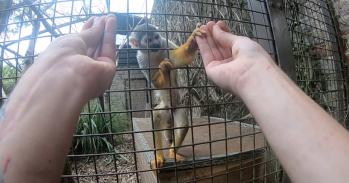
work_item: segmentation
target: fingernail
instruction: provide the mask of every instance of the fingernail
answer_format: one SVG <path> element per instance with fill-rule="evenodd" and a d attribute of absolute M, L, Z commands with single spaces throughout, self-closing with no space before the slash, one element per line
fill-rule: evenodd
<path fill-rule="evenodd" d="M 225 32 L 230 32 L 226 21 L 219 20 L 221 21 L 218 21 L 217 25 Z"/>

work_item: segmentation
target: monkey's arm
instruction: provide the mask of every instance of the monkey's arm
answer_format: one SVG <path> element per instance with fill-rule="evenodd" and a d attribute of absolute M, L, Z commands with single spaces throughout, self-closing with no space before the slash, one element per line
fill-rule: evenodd
<path fill-rule="evenodd" d="M 195 59 L 197 54 L 197 51 L 198 47 L 196 42 L 195 39 L 196 36 L 203 36 L 206 32 L 203 30 L 197 27 L 192 33 L 189 37 L 186 42 L 179 47 L 171 51 L 170 52 L 170 59 L 176 68 L 177 67 L 188 65 L 192 63 Z"/>
<path fill-rule="evenodd" d="M 152 82 L 156 88 L 163 88 L 170 87 L 170 72 L 173 67 L 173 66 L 169 60 L 168 59 L 164 59 L 166 60 L 161 61 L 159 66 L 159 70 L 156 71 L 152 76 Z"/>

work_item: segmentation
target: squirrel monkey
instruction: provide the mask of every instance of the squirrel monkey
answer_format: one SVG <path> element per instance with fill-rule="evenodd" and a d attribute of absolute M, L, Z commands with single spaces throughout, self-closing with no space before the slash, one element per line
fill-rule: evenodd
<path fill-rule="evenodd" d="M 176 89 L 163 89 L 171 86 L 174 87 L 178 86 L 177 81 L 177 71 L 170 71 L 175 68 L 191 64 L 196 59 L 198 46 L 195 40 L 195 36 L 203 36 L 206 32 L 198 27 L 194 30 L 185 43 L 178 47 L 175 43 L 163 37 L 159 34 L 158 28 L 150 24 L 144 24 L 136 26 L 129 39 L 131 47 L 139 49 L 137 52 L 137 59 L 140 68 L 144 69 L 142 71 L 147 81 L 151 83 L 151 87 L 163 90 L 154 90 L 155 97 L 159 102 L 153 111 L 154 127 L 156 130 L 162 129 L 177 128 L 174 130 L 156 131 L 155 136 L 156 160 L 152 160 L 151 165 L 153 169 L 162 167 L 164 162 L 164 155 L 162 150 L 162 132 L 172 147 L 169 150 L 169 157 L 181 162 L 186 158 L 179 154 L 174 150 L 181 145 L 188 131 L 188 109 L 183 108 L 173 109 L 173 117 L 171 114 L 171 110 L 165 108 L 176 107 L 180 102 L 180 90 Z M 163 48 L 167 48 L 167 43 L 170 49 L 169 53 Z M 160 68 L 158 69 L 153 69 L 149 72 L 148 68 Z"/>

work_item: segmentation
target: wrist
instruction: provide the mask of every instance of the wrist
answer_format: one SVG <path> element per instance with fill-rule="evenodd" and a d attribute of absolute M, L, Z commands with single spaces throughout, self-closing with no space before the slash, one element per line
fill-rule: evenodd
<path fill-rule="evenodd" d="M 62 64 L 62 66 L 58 66 L 56 70 L 57 71 L 50 71 L 52 72 L 46 75 L 47 79 L 46 83 L 42 83 L 44 87 L 46 84 L 50 83 L 51 87 L 50 91 L 52 96 L 57 96 L 57 101 L 59 97 L 63 97 L 62 99 L 70 100 L 73 101 L 80 106 L 84 105 L 90 98 L 89 96 L 88 87 L 85 80 L 84 80 L 83 76 L 79 75 L 72 67 L 69 67 L 69 64 Z"/>
<path fill-rule="evenodd" d="M 41 83 L 44 85 L 52 85 L 47 87 L 49 89 L 53 87 L 57 88 L 52 92 L 57 92 L 58 95 L 60 93 L 66 95 L 71 95 L 76 94 L 75 99 L 82 103 L 86 103 L 91 97 L 90 96 L 89 88 L 91 83 L 86 80 L 90 77 L 92 71 L 86 71 L 90 68 L 86 66 L 88 61 L 84 60 L 84 56 L 78 54 L 74 54 L 68 53 L 68 55 L 63 56 L 59 58 L 55 58 L 54 60 L 59 60 L 59 62 L 52 64 L 47 68 L 44 71 L 39 69 L 35 70 L 33 68 L 33 73 L 42 73 L 41 77 L 45 77 L 47 79 Z M 63 52 L 67 52 L 69 51 L 60 50 Z"/>
<path fill-rule="evenodd" d="M 255 63 L 250 66 L 250 67 L 240 74 L 238 78 L 236 79 L 235 86 L 231 86 L 231 90 L 235 92 L 238 96 L 242 98 L 250 93 L 259 92 L 259 88 L 271 78 L 270 74 L 277 74 L 279 69 L 278 67 L 270 57 L 263 57 L 256 61 L 252 61 Z"/>
<path fill-rule="evenodd" d="M 20 80 L 13 92 L 11 94 L 7 107 L 10 108 L 15 105 L 14 110 L 9 111 L 18 111 L 18 108 L 23 107 L 27 104 L 30 106 L 35 104 L 33 103 L 47 103 L 51 102 L 51 105 L 59 106 L 61 102 L 63 107 L 66 101 L 69 103 L 74 102 L 71 105 L 75 104 L 75 106 L 83 106 L 89 99 L 89 98 L 85 90 L 86 87 L 82 83 L 80 78 L 74 73 L 73 69 L 69 68 L 66 66 L 58 66 L 54 68 L 55 69 L 50 68 L 42 72 L 39 67 L 34 67 L 30 68 Z M 36 75 L 41 72 L 40 76 Z M 28 100 L 32 98 L 36 100 Z"/>

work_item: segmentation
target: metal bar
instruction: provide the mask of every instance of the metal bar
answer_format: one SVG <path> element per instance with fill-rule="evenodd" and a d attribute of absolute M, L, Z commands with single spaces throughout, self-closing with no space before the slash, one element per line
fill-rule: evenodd
<path fill-rule="evenodd" d="M 222 182 L 232 181 L 231 174 L 237 174 L 235 181 L 246 182 L 268 182 L 269 178 L 288 183 L 287 176 L 280 177 L 281 172 L 278 162 L 263 136 L 261 148 L 257 142 L 262 133 L 252 117 L 242 118 L 248 111 L 240 100 L 220 90 L 207 80 L 201 60 L 188 67 L 182 67 L 174 72 L 183 70 L 184 81 L 182 85 L 171 84 L 164 90 L 184 90 L 189 92 L 184 96 L 189 100 L 187 104 L 159 109 L 153 109 L 153 90 L 150 83 L 135 86 L 138 81 L 145 80 L 136 74 L 144 70 L 153 71 L 159 67 L 138 68 L 135 52 L 139 50 L 150 53 L 154 51 L 150 48 L 134 49 L 127 47 L 118 49 L 120 62 L 116 78 L 118 87 L 113 87 L 106 91 L 109 96 L 107 105 L 109 109 L 104 111 L 95 111 L 93 99 L 81 112 L 80 117 L 90 121 L 96 116 L 102 116 L 102 123 L 112 129 L 117 125 L 114 121 L 115 117 L 125 117 L 125 124 L 130 125 L 121 131 L 100 131 L 74 134 L 74 139 L 105 139 L 112 144 L 113 151 L 104 151 L 80 152 L 73 149 L 67 157 L 72 165 L 72 174 L 63 175 L 62 178 L 73 178 L 77 182 L 95 181 L 102 182 L 112 176 L 114 182 L 123 182 L 125 177 L 134 177 L 130 182 L 140 182 L 144 173 L 154 174 L 152 169 L 143 165 L 142 156 L 154 155 L 155 150 L 169 150 L 169 147 L 159 148 L 151 145 L 155 132 L 167 130 L 178 130 L 184 127 L 177 127 L 154 129 L 153 111 L 166 110 L 175 111 L 179 109 L 186 109 L 190 112 L 188 117 L 190 121 L 187 141 L 180 148 L 187 148 L 194 156 L 183 162 L 167 160 L 164 167 L 158 168 L 153 182 L 162 182 L 161 174 L 172 171 L 172 182 L 194 182 L 199 181 L 216 182 L 218 177 L 223 177 Z M 325 77 L 301 77 L 297 79 L 298 84 L 309 83 L 321 86 L 327 83 L 336 83 L 337 87 L 306 91 L 311 96 L 333 96 L 323 100 L 316 101 L 327 110 L 339 115 L 348 123 L 346 116 L 348 99 L 347 74 L 339 46 L 338 29 L 334 25 L 334 15 L 329 10 L 329 0 L 310 1 L 299 5 L 302 10 L 292 10 L 297 16 L 286 17 L 283 6 L 291 1 L 263 0 L 244 0 L 230 1 L 210 0 L 203 2 L 195 0 L 161 0 L 153 2 L 162 4 L 157 11 L 147 12 L 151 9 L 146 0 L 145 12 L 133 11 L 131 1 L 125 0 L 125 12 L 115 13 L 118 20 L 118 34 L 125 34 L 128 43 L 128 36 L 137 22 L 152 23 L 162 28 L 158 31 L 168 39 L 179 44 L 191 33 L 192 26 L 199 22 L 204 23 L 210 20 L 226 20 L 235 34 L 248 36 L 262 44 L 271 55 L 276 57 L 277 63 L 294 81 L 299 72 L 326 73 Z M 114 1 L 106 0 L 94 7 L 95 0 L 82 1 L 82 8 L 78 0 L 66 0 L 30 3 L 17 3 L 6 11 L 14 12 L 10 17 L 10 21 L 3 24 L 7 30 L 2 34 L 4 38 L 0 42 L 0 53 L 2 57 L 1 63 L 10 63 L 17 61 L 18 66 L 23 59 L 37 57 L 37 52 L 31 56 L 23 56 L 19 54 L 22 46 L 31 39 L 37 39 L 36 44 L 42 40 L 76 32 L 72 26 L 78 26 L 90 16 L 100 16 L 114 11 Z M 38 14 L 39 21 L 50 27 L 37 33 L 34 37 L 13 33 L 16 36 L 9 36 L 13 27 L 23 28 L 33 20 L 24 14 L 30 8 Z M 331 58 L 320 58 L 324 62 L 330 62 L 329 67 L 314 67 L 319 58 L 308 53 L 311 48 L 292 51 L 292 47 L 313 47 L 335 56 Z M 333 45 L 331 48 L 314 45 L 309 46 L 309 42 L 296 38 L 305 38 Z M 146 93 L 144 97 L 151 106 L 147 108 L 137 106 L 141 97 L 134 95 L 142 92 Z M 151 118 L 142 119 L 149 124 L 149 128 L 141 127 L 137 113 L 147 113 Z M 20 74 L 15 75 L 5 75 L 0 77 L 0 87 L 8 80 L 18 80 Z M 118 137 L 128 138 L 127 149 L 118 149 L 120 144 L 114 140 Z M 288 30 L 292 25 L 287 24 L 294 21 L 311 30 L 310 32 L 303 29 Z M 103 156 L 110 158 L 110 165 L 108 171 L 99 167 L 103 160 Z M 149 134 L 149 146 L 139 147 L 139 143 L 148 143 L 144 140 L 138 143 L 140 136 L 145 136 Z M 126 169 L 119 160 L 127 156 L 130 160 L 130 169 Z M 200 109 L 200 114 L 203 121 L 194 122 L 195 109 Z M 186 180 L 182 180 L 183 170 L 193 174 Z M 216 154 L 216 143 L 224 144 L 219 155 Z M 214 131 L 217 125 L 222 126 L 219 139 Z M 208 147 L 202 156 L 197 148 L 204 145 Z M 246 178 L 245 169 L 252 169 L 250 177 Z M 66 13 L 59 12 L 63 3 L 67 8 Z M 198 170 L 203 167 L 207 168 L 204 177 Z M 231 125 L 236 125 L 236 132 L 231 135 Z M 236 141 L 236 148 L 231 150 L 231 141 Z M 247 167 L 244 163 L 245 158 L 252 161 Z M 232 169 L 232 158 L 236 163 L 237 169 Z M 246 123 L 252 131 L 243 131 Z M 199 128 L 207 128 L 204 134 L 200 134 Z M 86 172 L 81 165 L 89 166 L 90 171 Z M 208 137 L 204 139 L 193 139 L 200 135 Z M 246 144 L 246 137 L 254 141 L 250 144 Z M 321 14 L 319 18 L 306 12 Z M 222 171 L 216 172 L 216 166 L 221 166 Z M 329 104 L 341 103 L 338 108 Z M 170 101 L 176 97 L 170 92 Z M 0 73 L 5 74 L 1 64 Z M 41 9 L 47 6 L 50 12 Z M 312 21 L 301 21 L 305 17 Z M 172 49 L 160 48 L 166 52 Z M 310 64 L 301 65 L 307 60 Z M 322 32 L 328 36 L 319 36 Z M 221 121 L 217 121 L 214 117 L 219 117 Z M 83 157 L 91 161 L 84 162 Z M 120 103 L 116 106 L 111 102 Z M 251 149 L 245 150 L 246 145 Z"/>
<path fill-rule="evenodd" d="M 340 68 L 342 68 L 340 73 L 342 76 L 341 78 L 345 81 L 346 81 L 343 86 L 344 87 L 343 92 L 344 96 L 341 100 L 343 101 L 342 105 L 339 107 L 343 108 L 344 107 L 347 111 L 348 109 L 348 105 L 349 101 L 348 98 L 349 94 L 348 79 L 348 61 L 344 55 L 345 51 L 344 41 L 338 36 L 340 35 L 339 24 L 337 20 L 334 15 L 335 15 L 333 4 L 333 2 L 326 1 L 326 4 L 331 18 L 330 20 L 335 30 L 336 35 L 335 37 L 337 44 L 332 46 L 336 46 L 339 51 L 339 56 L 340 64 Z M 348 128 L 349 126 L 349 118 L 347 117 L 348 113 L 346 110 L 344 114 L 343 112 L 343 122 L 346 128 Z"/>
<path fill-rule="evenodd" d="M 267 0 L 268 6 L 267 8 L 269 13 L 269 17 L 272 28 L 272 33 L 274 40 L 274 45 L 276 53 L 277 58 L 277 62 L 281 69 L 294 81 L 296 81 L 296 77 L 295 62 L 293 54 L 292 46 L 285 14 L 284 11 L 285 5 L 284 1 L 276 0 Z M 282 183 L 288 183 L 289 181 L 288 175 L 285 172 L 282 177 Z"/>
<path fill-rule="evenodd" d="M 294 59 L 292 48 L 291 40 L 289 34 L 288 27 L 285 14 L 284 13 L 284 1 L 274 0 L 267 0 L 269 6 L 268 7 L 269 16 L 270 22 L 272 26 L 272 30 L 277 58 L 277 62 L 283 71 L 294 81 L 296 80 L 295 62 Z"/>

